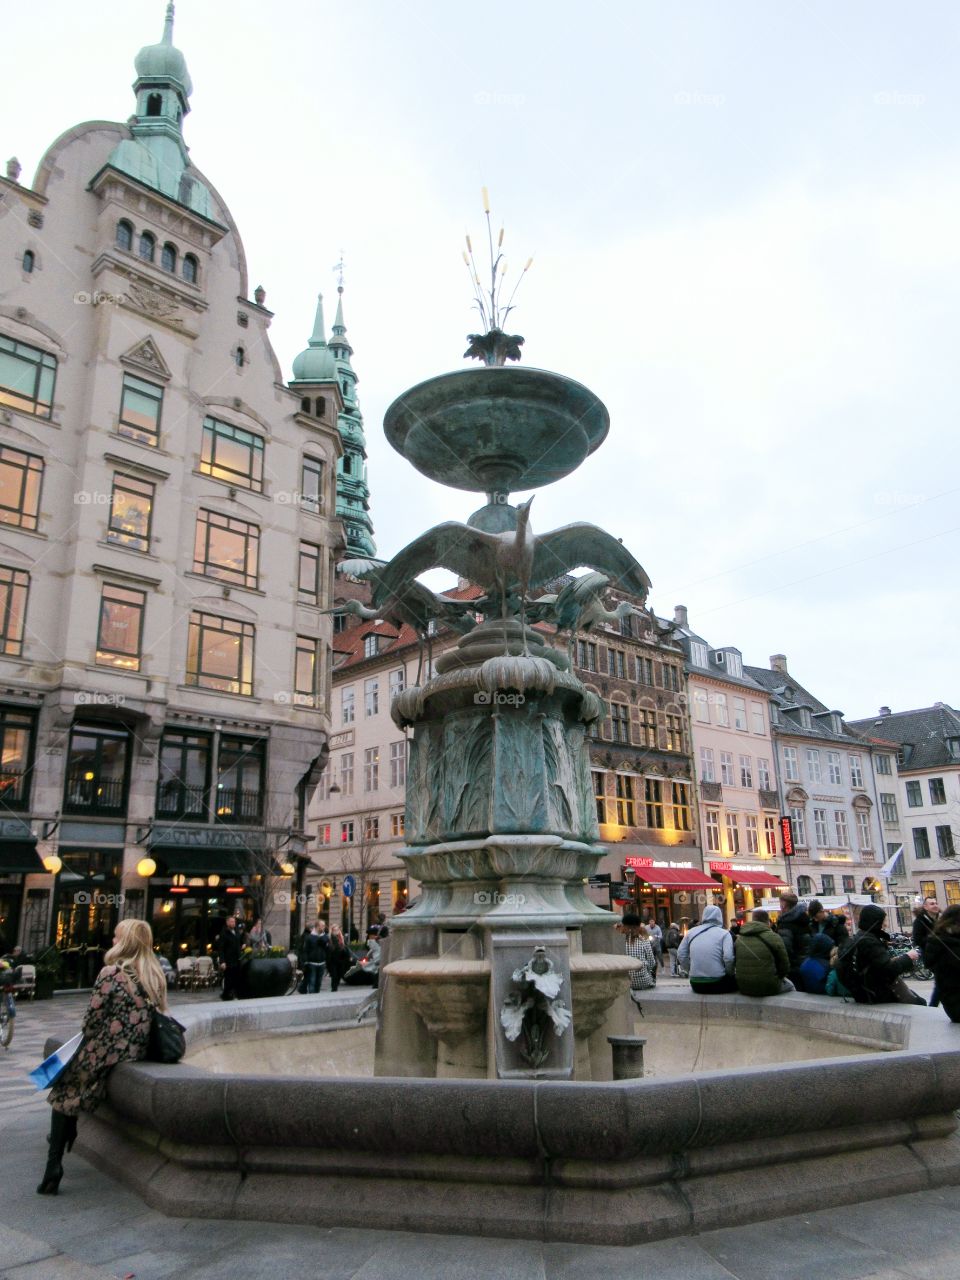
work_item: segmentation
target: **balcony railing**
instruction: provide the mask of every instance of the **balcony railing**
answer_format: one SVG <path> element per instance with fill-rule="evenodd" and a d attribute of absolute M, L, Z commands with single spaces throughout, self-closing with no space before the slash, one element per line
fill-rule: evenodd
<path fill-rule="evenodd" d="M 126 807 L 126 797 L 123 779 L 102 779 L 95 776 L 89 778 L 84 771 L 72 774 L 68 774 L 64 800 L 65 812 L 122 815 Z"/>
<path fill-rule="evenodd" d="M 157 799 L 157 816 L 165 818 L 188 818 L 204 821 L 208 816 L 208 789 L 203 786 L 189 786 L 169 781 L 160 788 Z"/>
<path fill-rule="evenodd" d="M 263 796 L 261 791 L 251 791 L 236 789 L 218 788 L 216 792 L 216 820 L 222 823 L 254 823 L 261 821 Z"/>

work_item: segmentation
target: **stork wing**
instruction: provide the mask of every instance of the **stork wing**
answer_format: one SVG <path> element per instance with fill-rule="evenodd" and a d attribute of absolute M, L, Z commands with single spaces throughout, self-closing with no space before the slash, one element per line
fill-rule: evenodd
<path fill-rule="evenodd" d="M 390 596 L 402 596 L 405 588 L 420 574 L 431 568 L 443 567 L 484 587 L 493 582 L 498 542 L 495 536 L 458 522 L 447 522 L 433 528 L 409 544 L 395 556 L 377 575 L 373 603 L 378 604 Z"/>
<path fill-rule="evenodd" d="M 350 558 L 338 563 L 337 570 L 345 575 L 363 580 L 372 580 L 384 568 L 387 562 L 383 560 L 374 558 Z"/>
<path fill-rule="evenodd" d="M 579 566 L 585 566 L 610 576 L 612 587 L 645 598 L 651 586 L 650 580 L 642 567 L 622 544 L 602 529 L 587 523 L 575 523 L 550 532 L 537 538 L 533 570 L 530 581 L 530 587 L 541 585 Z"/>

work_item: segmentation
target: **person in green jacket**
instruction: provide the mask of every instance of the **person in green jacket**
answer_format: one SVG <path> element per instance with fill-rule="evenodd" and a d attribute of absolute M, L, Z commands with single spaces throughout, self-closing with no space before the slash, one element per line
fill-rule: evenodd
<path fill-rule="evenodd" d="M 747 996 L 764 997 L 795 991 L 795 987 L 786 977 L 790 969 L 790 960 L 783 940 L 770 928 L 768 912 L 757 908 L 751 914 L 751 920 L 743 925 L 735 942 L 735 977 L 739 991 Z"/>

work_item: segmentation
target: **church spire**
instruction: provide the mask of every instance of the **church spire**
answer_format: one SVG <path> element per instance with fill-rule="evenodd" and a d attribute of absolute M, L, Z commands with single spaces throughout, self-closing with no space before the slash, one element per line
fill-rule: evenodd
<path fill-rule="evenodd" d="M 347 339 L 343 313 L 342 261 L 338 289 L 338 306 L 328 346 L 333 357 L 344 406 L 338 417 L 338 425 L 343 443 L 344 455 L 339 464 L 337 492 L 337 513 L 344 522 L 348 555 L 369 557 L 375 554 L 376 549 L 373 537 L 373 525 L 369 513 L 369 490 L 366 474 L 366 455 L 363 419 L 356 392 L 357 376 L 350 361 L 353 351 Z"/>

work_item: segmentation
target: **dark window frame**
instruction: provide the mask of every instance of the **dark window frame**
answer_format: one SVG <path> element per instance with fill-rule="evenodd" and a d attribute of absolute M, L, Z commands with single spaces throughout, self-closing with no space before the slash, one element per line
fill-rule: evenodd
<path fill-rule="evenodd" d="M 155 261 L 157 240 L 155 235 L 148 230 L 143 230 L 140 234 L 137 247 L 138 257 L 142 260 L 152 264 Z"/>
<path fill-rule="evenodd" d="M 197 514 L 195 527 L 193 571 L 206 577 L 249 589 L 259 589 L 260 541 L 260 527 L 256 523 L 232 517 L 201 507 Z M 244 568 L 241 572 L 211 558 L 210 550 L 211 538 L 213 529 L 222 529 L 228 534 L 242 537 L 244 546 Z M 252 550 L 254 565 L 253 573 L 248 569 Z M 202 556 L 198 554 L 198 542 L 202 542 Z"/>
<path fill-rule="evenodd" d="M 207 821 L 209 817 L 211 776 L 213 760 L 213 740 L 211 735 L 197 731 L 164 728 L 158 755 L 158 770 L 156 800 L 156 815 L 165 819 Z M 183 780 L 190 775 L 185 762 L 191 757 L 203 753 L 204 777 L 197 803 L 190 803 L 192 797 L 188 794 L 199 789 Z M 165 780 L 162 775 L 165 768 L 164 754 L 171 750 L 178 753 L 177 771 Z M 170 796 L 174 797 L 174 803 L 169 803 Z"/>
<path fill-rule="evenodd" d="M 115 725 L 93 722 L 75 722 L 71 727 L 65 773 L 63 809 L 64 814 L 96 814 L 102 816 L 125 816 L 128 800 L 132 750 L 132 739 L 129 731 Z M 102 777 L 103 747 L 107 742 L 123 742 L 122 775 L 120 779 Z M 80 735 L 96 740 L 92 764 L 82 769 L 83 777 L 76 776 L 81 770 L 70 768 L 74 757 L 75 740 Z"/>
<path fill-rule="evenodd" d="M 143 658 L 143 637 L 146 603 L 146 592 L 113 583 L 104 583 L 101 589 L 98 622 L 95 664 L 120 670 L 140 672 Z M 107 611 L 105 607 L 110 603 L 117 603 L 135 610 L 138 616 L 138 624 L 136 630 L 136 650 L 110 648 L 103 643 L 104 623 Z M 128 599 L 108 598 L 107 592 L 121 593 L 128 597 L 132 596 L 139 597 L 139 604 Z M 109 659 L 114 657 L 124 659 L 124 662 L 114 662 Z M 136 665 L 128 665 L 132 660 Z"/>
<path fill-rule="evenodd" d="M 325 508 L 324 493 L 324 485 L 325 481 L 324 472 L 325 466 L 323 460 L 312 455 L 303 455 L 301 466 L 300 504 L 302 509 L 312 514 L 321 514 Z M 308 493 L 307 486 L 307 478 L 308 474 L 316 476 L 316 494 Z"/>
<path fill-rule="evenodd" d="M 31 581 L 29 572 L 9 566 L 0 564 L 0 654 L 8 656 L 22 656 L 25 625 Z M 19 611 L 19 635 L 16 628 L 11 625 L 15 620 L 17 599 L 22 602 Z"/>
<path fill-rule="evenodd" d="M 199 262 L 196 256 L 190 253 L 184 255 L 181 264 L 181 276 L 186 283 L 197 285 L 199 278 Z"/>
<path fill-rule="evenodd" d="M 117 248 L 127 252 L 131 252 L 133 247 L 134 235 L 134 228 L 131 222 L 126 219 L 119 219 L 116 225 L 115 232 L 115 244 Z"/>
<path fill-rule="evenodd" d="M 136 374 L 124 372 L 121 388 L 121 402 L 118 415 L 117 432 L 123 437 L 153 447 L 159 445 L 163 407 L 164 388 L 143 378 Z M 156 402 L 156 411 L 155 430 L 125 419 L 126 405 L 126 397 L 128 391 Z"/>
<path fill-rule="evenodd" d="M 208 415 L 203 419 L 199 472 L 213 479 L 237 488 L 243 488 L 251 492 L 263 493 L 263 482 L 265 443 L 262 437 L 244 428 L 239 427 Z M 248 450 L 248 471 L 236 471 L 233 467 L 217 461 L 217 440 L 228 441 Z M 217 470 L 227 474 L 216 474 Z"/>
<path fill-rule="evenodd" d="M 43 349 L 7 336 L 0 333 L 0 356 L 17 361 L 34 370 L 33 387 L 31 394 L 24 393 L 5 383 L 0 382 L 0 404 L 28 413 L 36 417 L 49 419 L 52 415 L 57 371 L 57 356 Z M 44 373 L 51 374 L 48 388 L 43 387 Z M 41 392 L 48 390 L 49 399 L 41 399 Z"/>
<path fill-rule="evenodd" d="M 320 688 L 321 643 L 320 639 L 297 634 L 295 644 L 294 667 L 294 700 L 297 705 L 316 707 L 318 703 Z M 310 688 L 302 687 L 300 680 L 300 657 L 309 654 L 312 661 Z"/>
<path fill-rule="evenodd" d="M 7 769 L 0 763 L 0 810 L 24 811 L 30 809 L 30 797 L 37 738 L 35 713 L 9 705 L 0 705 L 0 762 L 7 758 L 7 732 L 27 734 L 27 744 L 23 757 L 24 765 L 20 771 Z"/>
<path fill-rule="evenodd" d="M 238 696 L 253 697 L 255 657 L 255 629 L 254 624 L 194 609 L 190 614 L 188 625 L 188 641 L 185 683 L 193 687 L 212 689 Z M 238 635 L 241 641 L 236 676 L 227 676 L 203 670 L 204 641 L 207 636 L 230 635 Z M 249 666 L 249 680 L 243 677 Z M 195 659 L 195 667 L 191 666 L 191 659 Z"/>
<path fill-rule="evenodd" d="M 322 558 L 320 545 L 302 539 L 299 541 L 298 556 L 297 594 L 300 602 L 315 606 L 321 604 L 323 587 L 321 570 Z M 312 587 L 303 587 L 305 565 L 313 582 Z M 312 574 L 308 571 L 312 562 L 313 567 Z"/>
<path fill-rule="evenodd" d="M 218 746 L 217 776 L 214 792 L 214 820 L 219 825 L 256 824 L 262 821 L 265 798 L 265 786 L 267 755 L 267 738 L 247 738 L 239 735 L 221 734 Z M 226 773 L 233 773 L 237 781 L 232 787 L 225 787 L 221 780 Z M 251 775 L 256 777 L 256 789 L 250 790 L 245 783 Z M 228 753 L 236 756 L 225 769 L 224 761 Z M 222 802 L 229 799 L 229 813 Z"/>
<path fill-rule="evenodd" d="M 178 252 L 176 246 L 169 241 L 164 243 L 161 249 L 160 263 L 161 269 L 173 274 L 176 272 L 178 257 Z"/>
<path fill-rule="evenodd" d="M 0 467 L 6 465 L 20 472 L 19 494 L 18 505 L 14 507 L 0 506 L 0 523 L 12 527 L 36 531 L 38 524 L 43 481 L 45 470 L 45 461 L 41 456 L 0 444 Z M 30 475 L 37 475 L 34 509 L 28 511 L 26 502 Z M 19 517 L 18 519 L 7 519 L 6 514 Z"/>
<path fill-rule="evenodd" d="M 114 472 L 112 478 L 111 501 L 106 533 L 106 540 L 111 543 L 144 553 L 149 553 L 152 534 L 152 526 L 156 494 L 156 484 L 121 472 Z M 118 491 L 141 497 L 148 497 L 147 521 L 145 534 L 135 533 L 114 522 L 117 512 L 116 495 Z M 150 493 L 140 492 L 131 486 L 139 486 Z"/>

